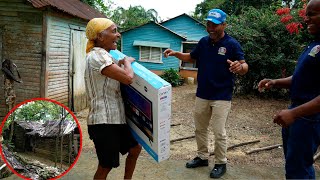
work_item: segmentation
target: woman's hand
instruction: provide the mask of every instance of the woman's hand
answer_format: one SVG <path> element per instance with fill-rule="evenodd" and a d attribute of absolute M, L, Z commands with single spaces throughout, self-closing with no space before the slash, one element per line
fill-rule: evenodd
<path fill-rule="evenodd" d="M 131 63 L 135 61 L 136 60 L 132 57 L 127 57 L 129 56 L 125 57 L 125 59 L 123 60 L 129 61 Z"/>
<path fill-rule="evenodd" d="M 125 64 L 125 61 L 129 62 L 130 64 L 136 60 L 132 57 L 125 56 L 127 57 L 123 58 L 125 59 L 119 60 L 118 65 L 120 66 Z"/>

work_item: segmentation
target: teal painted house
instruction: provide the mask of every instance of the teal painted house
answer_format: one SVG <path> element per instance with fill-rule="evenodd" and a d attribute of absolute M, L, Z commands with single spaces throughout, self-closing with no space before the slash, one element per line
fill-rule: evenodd
<path fill-rule="evenodd" d="M 182 52 L 190 52 L 201 38 L 207 35 L 205 25 L 186 14 L 183 14 L 163 22 L 159 24 L 152 21 L 140 26 L 121 32 L 122 37 L 121 40 L 121 51 L 126 55 L 134 57 L 136 61 L 150 70 L 158 74 L 167 69 L 173 68 L 177 70 L 184 69 L 195 71 L 197 70 L 196 65 L 197 64 L 183 63 L 178 59 L 173 57 L 164 58 L 163 51 L 168 48 Z"/>

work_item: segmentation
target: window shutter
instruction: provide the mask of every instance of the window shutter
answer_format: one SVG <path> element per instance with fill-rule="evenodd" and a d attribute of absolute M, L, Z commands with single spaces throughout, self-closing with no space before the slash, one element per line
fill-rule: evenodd
<path fill-rule="evenodd" d="M 153 48 L 152 46 L 151 51 L 151 56 L 150 61 L 155 62 L 160 62 L 161 52 L 160 53 L 160 48 Z"/>
<path fill-rule="evenodd" d="M 157 47 L 152 47 L 140 46 L 140 52 L 141 50 L 140 54 L 141 54 L 140 60 L 143 61 L 148 62 L 161 63 L 161 59 L 162 55 L 161 48 Z"/>
<path fill-rule="evenodd" d="M 150 47 L 147 47 L 141 46 L 141 60 L 148 61 L 149 60 L 150 52 Z"/>

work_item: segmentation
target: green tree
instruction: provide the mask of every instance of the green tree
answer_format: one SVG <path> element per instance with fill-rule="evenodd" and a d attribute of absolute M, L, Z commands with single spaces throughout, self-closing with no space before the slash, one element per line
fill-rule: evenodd
<path fill-rule="evenodd" d="M 158 12 L 154 9 L 146 9 L 141 6 L 131 6 L 127 9 L 126 9 L 122 7 L 118 7 L 114 8 L 115 4 L 113 1 L 109 0 L 80 0 L 85 3 L 86 3 L 91 6 L 103 13 L 109 18 L 113 20 L 118 26 L 120 31 L 126 30 L 146 23 L 150 21 L 158 22 L 162 20 L 161 19 L 158 14 Z"/>
<path fill-rule="evenodd" d="M 145 9 L 141 6 L 131 6 L 127 9 L 122 8 L 124 7 L 117 7 L 113 12 L 111 18 L 119 27 L 120 31 L 122 31 L 141 25 L 146 23 L 150 21 L 159 22 L 160 18 L 156 10 L 152 9 L 147 10 Z"/>
<path fill-rule="evenodd" d="M 242 9 L 251 6 L 255 8 L 260 9 L 267 7 L 274 6 L 280 6 L 282 1 L 280 0 L 204 0 L 204 1 L 196 5 L 194 16 L 198 19 L 202 21 L 206 17 L 209 10 L 215 8 L 219 8 L 225 11 L 228 15 L 234 14 L 238 15 L 242 13 Z"/>
<path fill-rule="evenodd" d="M 37 100 L 39 101 L 33 101 L 22 105 L 18 108 L 17 108 L 13 114 L 9 116 L 10 119 L 12 115 L 13 116 L 15 117 L 11 119 L 20 120 L 36 121 L 43 120 L 57 120 L 61 118 L 62 110 L 66 111 L 64 108 L 59 105 L 49 101 L 43 101 Z M 71 116 L 67 117 L 71 119 Z M 63 114 L 68 114 L 66 113 L 65 113 Z"/>
<path fill-rule="evenodd" d="M 292 74 L 295 67 L 296 61 L 305 44 L 305 40 L 302 34 L 296 35 L 292 35 L 288 32 L 280 21 L 273 8 L 256 9 L 252 7 L 247 7 L 241 16 L 233 15 L 229 17 L 226 31 L 232 36 L 238 40 L 242 46 L 245 53 L 246 60 L 249 65 L 249 72 L 244 76 L 240 76 L 238 79 L 238 88 L 244 93 L 250 93 L 257 92 L 256 89 L 257 83 L 264 78 L 277 78 L 286 77 Z M 287 96 L 286 92 L 282 92 L 281 90 L 275 90 L 267 93 L 265 95 L 282 96 Z"/>
<path fill-rule="evenodd" d="M 196 7 L 194 13 L 194 17 L 200 20 L 201 21 L 206 18 L 208 11 L 214 8 L 219 8 L 224 4 L 226 0 L 204 0 L 204 1 L 196 5 Z"/>
<path fill-rule="evenodd" d="M 87 4 L 103 13 L 108 17 L 110 17 L 112 12 L 111 11 L 112 7 L 114 4 L 114 2 L 110 0 L 79 0 Z"/>

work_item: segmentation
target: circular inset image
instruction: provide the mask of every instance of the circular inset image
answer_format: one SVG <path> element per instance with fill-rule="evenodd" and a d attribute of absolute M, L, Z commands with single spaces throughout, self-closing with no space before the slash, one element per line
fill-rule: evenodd
<path fill-rule="evenodd" d="M 82 134 L 79 123 L 74 114 L 65 106 L 57 101 L 41 98 L 35 98 L 19 104 L 8 113 L 1 125 L 0 129 L 1 155 L 4 162 L 0 162 L 0 171 L 1 176 L 9 176 L 7 168 L 20 177 L 26 179 L 54 179 L 59 178 L 66 174 L 73 167 L 80 155 L 82 147 Z"/>

